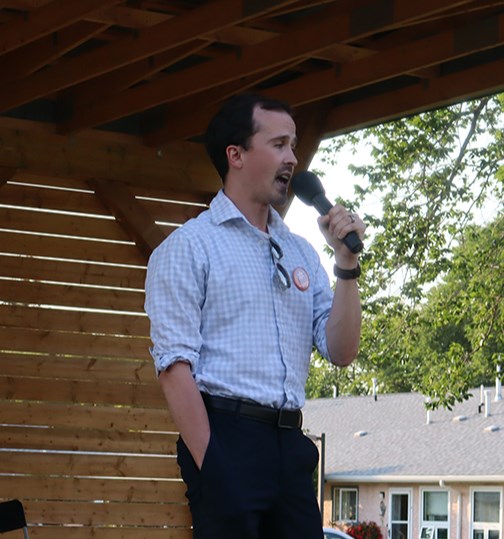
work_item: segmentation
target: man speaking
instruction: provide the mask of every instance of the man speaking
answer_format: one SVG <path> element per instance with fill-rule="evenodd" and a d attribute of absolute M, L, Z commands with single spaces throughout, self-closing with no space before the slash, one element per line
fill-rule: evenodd
<path fill-rule="evenodd" d="M 193 521 L 194 539 L 323 539 L 322 524 L 311 477 L 318 461 L 318 449 L 301 431 L 306 379 L 313 345 L 325 358 L 342 367 L 350 364 L 357 354 L 360 336 L 361 313 L 357 279 L 359 274 L 358 253 L 353 253 L 341 240 L 353 231 L 362 239 L 366 227 L 359 217 L 337 204 L 319 219 L 319 227 L 335 253 L 337 284 L 334 294 L 317 254 L 306 240 L 291 233 L 272 206 L 287 203 L 289 184 L 295 170 L 296 126 L 288 105 L 258 95 L 241 95 L 228 100 L 209 124 L 205 142 L 210 157 L 222 179 L 223 187 L 205 211 L 175 231 L 154 251 L 148 265 L 145 308 L 150 319 L 153 347 L 151 351 L 170 413 L 181 435 L 178 441 L 178 460 L 185 483 Z"/>

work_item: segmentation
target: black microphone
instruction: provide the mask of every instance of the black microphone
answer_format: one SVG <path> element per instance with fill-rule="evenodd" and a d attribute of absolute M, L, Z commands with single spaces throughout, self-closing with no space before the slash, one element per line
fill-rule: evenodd
<path fill-rule="evenodd" d="M 325 195 L 325 191 L 319 178 L 314 173 L 307 171 L 301 171 L 292 177 L 291 182 L 291 187 L 294 193 L 301 201 L 310 206 L 314 206 L 321 215 L 326 215 L 333 206 Z M 355 254 L 359 252 L 363 249 L 363 244 L 359 237 L 355 231 L 351 231 L 342 240 L 349 250 Z"/>

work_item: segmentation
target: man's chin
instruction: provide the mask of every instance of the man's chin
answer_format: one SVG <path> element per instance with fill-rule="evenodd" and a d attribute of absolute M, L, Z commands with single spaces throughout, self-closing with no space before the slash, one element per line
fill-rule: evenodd
<path fill-rule="evenodd" d="M 287 191 L 285 194 L 277 195 L 273 201 L 272 199 L 272 205 L 276 207 L 280 207 L 281 208 L 287 205 L 288 200 L 288 196 Z"/>

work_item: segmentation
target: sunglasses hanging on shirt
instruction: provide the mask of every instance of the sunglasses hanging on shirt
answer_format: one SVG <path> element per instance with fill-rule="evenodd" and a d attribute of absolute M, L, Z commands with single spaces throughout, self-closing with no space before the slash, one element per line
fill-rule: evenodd
<path fill-rule="evenodd" d="M 270 246 L 270 250 L 273 262 L 275 266 L 275 275 L 274 279 L 281 290 L 285 291 L 286 290 L 291 287 L 291 280 L 287 271 L 283 265 L 280 262 L 283 256 L 283 252 L 279 244 L 271 237 L 269 239 Z"/>

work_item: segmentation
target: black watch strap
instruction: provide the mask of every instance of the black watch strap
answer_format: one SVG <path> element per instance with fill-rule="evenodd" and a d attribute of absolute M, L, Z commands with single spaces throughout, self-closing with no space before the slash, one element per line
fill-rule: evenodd
<path fill-rule="evenodd" d="M 361 268 L 359 262 L 356 267 L 352 269 L 345 269 L 339 268 L 335 263 L 334 268 L 334 274 L 337 278 L 345 280 L 350 280 L 357 279 L 361 274 Z"/>

